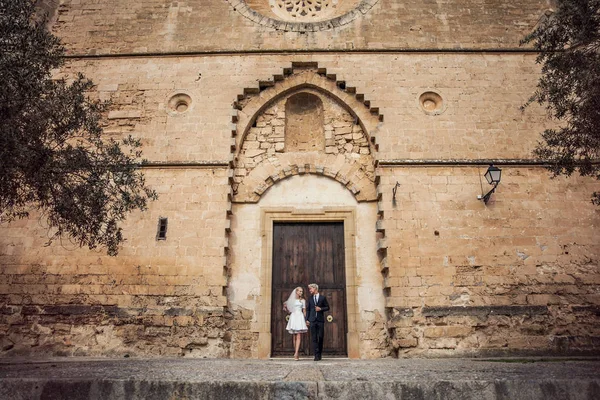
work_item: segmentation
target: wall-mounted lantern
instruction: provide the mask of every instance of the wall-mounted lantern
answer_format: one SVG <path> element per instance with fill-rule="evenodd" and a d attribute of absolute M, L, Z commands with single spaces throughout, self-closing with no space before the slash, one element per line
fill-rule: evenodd
<path fill-rule="evenodd" d="M 492 165 L 490 165 L 487 170 L 484 176 L 489 184 L 494 186 L 487 194 L 478 196 L 478 199 L 483 200 L 486 205 L 487 203 L 499 184 L 501 179 L 501 169 L 498 168 Z"/>

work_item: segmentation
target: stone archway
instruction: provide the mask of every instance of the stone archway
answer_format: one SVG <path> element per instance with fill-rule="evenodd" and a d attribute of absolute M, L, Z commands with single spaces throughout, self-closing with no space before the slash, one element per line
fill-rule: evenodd
<path fill-rule="evenodd" d="M 367 312 L 383 321 L 384 305 L 383 298 L 367 306 L 368 310 L 359 310 L 357 297 L 360 289 L 380 294 L 383 285 L 377 250 L 377 180 L 375 172 L 377 146 L 375 136 L 383 116 L 364 97 L 313 63 L 296 64 L 271 82 L 260 82 L 258 90 L 246 89 L 235 104 L 231 170 L 231 226 L 229 230 L 228 269 L 229 276 L 228 301 L 235 317 L 232 323 L 238 331 L 232 331 L 232 357 L 268 357 L 271 347 L 272 226 L 276 221 L 319 222 L 335 221 L 343 222 L 346 247 L 347 340 L 349 357 L 360 357 L 369 346 L 361 343 L 360 336 L 365 324 L 360 323 L 360 312 Z M 286 130 L 291 126 L 297 142 L 304 141 L 301 145 L 290 145 L 286 140 Z M 281 195 L 292 182 L 303 182 L 303 186 L 293 188 L 293 194 Z M 365 276 L 362 289 L 355 279 L 361 268 Z M 303 195 L 311 192 L 319 194 L 319 202 L 312 198 L 302 200 Z M 324 190 L 315 190 L 318 182 L 328 182 Z M 360 235 L 364 246 L 357 250 L 356 241 Z M 361 257 L 363 262 L 357 266 L 356 257 Z M 377 329 L 386 329 L 380 324 Z"/>
<path fill-rule="evenodd" d="M 382 277 L 378 272 L 377 256 L 375 251 L 376 241 L 373 226 L 377 218 L 376 204 L 372 202 L 358 202 L 351 192 L 328 177 L 313 175 L 292 176 L 278 183 L 260 199 L 259 203 L 238 203 L 233 205 L 231 239 L 231 272 L 229 292 L 230 306 L 241 316 L 234 324 L 237 329 L 245 329 L 233 333 L 232 357 L 266 358 L 271 354 L 272 329 L 273 239 L 273 225 L 281 221 L 302 223 L 319 222 L 343 222 L 345 271 L 345 312 L 347 316 L 346 333 L 347 353 L 350 358 L 359 358 L 369 353 L 371 344 L 361 339 L 370 325 L 363 322 L 361 315 L 383 315 Z M 360 292 L 367 293 L 371 304 L 361 304 Z M 342 312 L 336 309 L 333 317 L 338 317 Z"/>

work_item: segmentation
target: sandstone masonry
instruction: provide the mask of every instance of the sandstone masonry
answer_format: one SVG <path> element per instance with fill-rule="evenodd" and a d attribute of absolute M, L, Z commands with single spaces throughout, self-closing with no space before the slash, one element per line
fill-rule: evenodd
<path fill-rule="evenodd" d="M 554 178 L 530 155 L 543 129 L 552 124 L 539 106 L 519 109 L 534 90 L 540 73 L 533 53 L 517 44 L 548 10 L 547 1 L 500 2 L 460 0 L 432 4 L 416 1 L 338 1 L 340 9 L 293 16 L 306 10 L 271 10 L 269 0 L 116 1 L 66 0 L 40 2 L 51 15 L 50 27 L 65 41 L 69 54 L 66 66 L 55 75 L 66 79 L 81 71 L 97 84 L 89 96 L 113 102 L 103 123 L 106 136 L 119 138 L 130 134 L 143 140 L 146 181 L 160 196 L 145 213 L 133 213 L 123 225 L 127 241 L 116 258 L 77 247 L 67 240 L 47 245 L 49 231 L 41 214 L 0 227 L 0 354 L 5 357 L 20 355 L 169 356 L 258 358 L 271 355 L 273 223 L 279 221 L 306 222 L 333 221 L 344 223 L 345 280 L 343 309 L 347 320 L 347 356 L 355 358 L 541 354 L 597 354 L 599 346 L 600 212 L 588 201 L 592 192 L 600 190 L 599 182 L 579 177 Z M 476 197 L 490 190 L 483 176 L 491 161 L 502 169 L 502 180 L 487 206 Z M 158 220 L 168 219 L 166 240 L 157 240 Z"/>

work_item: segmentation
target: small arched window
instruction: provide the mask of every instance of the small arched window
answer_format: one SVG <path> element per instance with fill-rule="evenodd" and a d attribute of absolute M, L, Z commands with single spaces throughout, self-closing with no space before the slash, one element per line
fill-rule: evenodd
<path fill-rule="evenodd" d="M 323 104 L 321 99 L 317 96 L 311 93 L 301 92 L 288 98 L 285 108 L 285 152 L 320 151 L 325 151 L 324 119 Z"/>

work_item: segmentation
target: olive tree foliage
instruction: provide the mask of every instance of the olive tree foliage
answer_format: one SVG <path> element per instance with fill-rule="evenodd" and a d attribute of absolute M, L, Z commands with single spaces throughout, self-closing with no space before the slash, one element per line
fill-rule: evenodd
<path fill-rule="evenodd" d="M 38 210 L 50 229 L 49 239 L 69 238 L 80 246 L 105 248 L 110 255 L 117 254 L 119 245 L 124 240 L 120 224 L 130 211 L 147 209 L 147 202 L 156 198 L 156 193 L 145 185 L 144 177 L 139 169 L 141 153 L 139 140 L 129 137 L 119 142 L 112 139 L 104 139 L 100 121 L 109 104 L 89 99 L 87 94 L 93 87 L 93 83 L 80 74 L 73 80 L 52 79 L 52 72 L 64 65 L 65 50 L 59 40 L 45 28 L 45 19 L 36 17 L 35 0 L 0 0 L 0 221 L 4 224 L 28 216 L 31 211 Z"/>
<path fill-rule="evenodd" d="M 521 44 L 531 44 L 539 53 L 536 61 L 542 65 L 542 74 L 535 92 L 525 107 L 532 102 L 537 102 L 546 107 L 549 115 L 559 122 L 558 128 L 545 130 L 534 152 L 537 157 L 549 161 L 551 170 L 554 175 L 570 175 L 577 171 L 583 176 L 592 176 L 600 180 L 600 0 L 557 0 L 556 9 L 543 20 L 532 33 L 525 37 Z M 600 193 L 595 192 L 592 198 L 593 203 L 600 205 Z"/>

